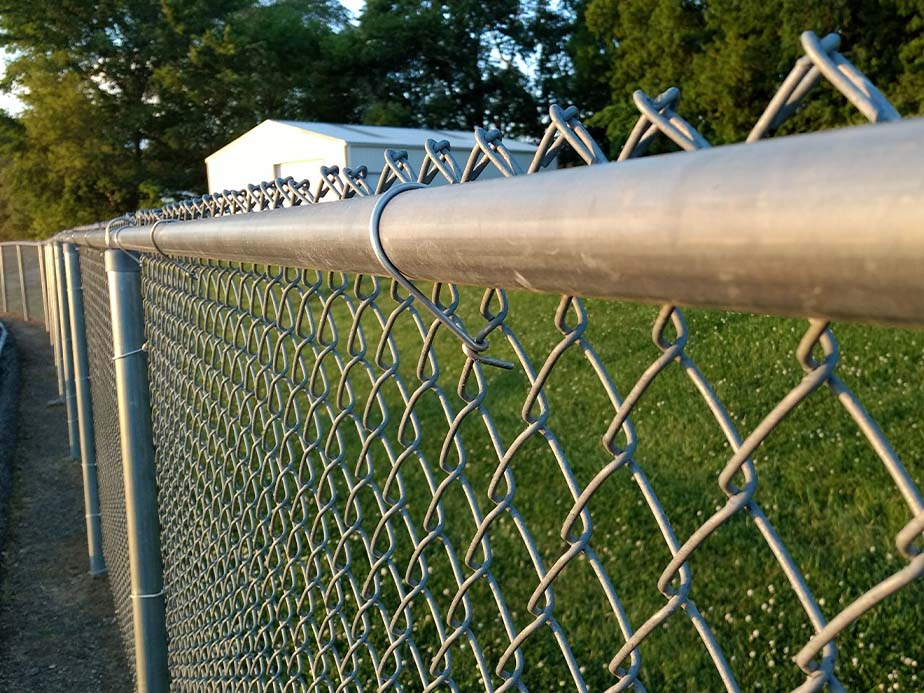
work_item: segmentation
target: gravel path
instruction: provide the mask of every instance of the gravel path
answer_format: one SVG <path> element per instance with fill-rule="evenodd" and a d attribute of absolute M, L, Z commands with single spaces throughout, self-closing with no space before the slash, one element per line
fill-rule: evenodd
<path fill-rule="evenodd" d="M 45 333 L 38 327 L 3 319 L 19 356 L 21 392 L 16 450 L 12 453 L 12 482 L 6 538 L 0 558 L 0 691 L 130 692 L 131 682 L 114 618 L 112 597 L 106 579 L 89 577 L 80 464 L 68 458 L 66 415 L 60 406 L 49 408 L 46 403 L 58 396 L 51 351 Z M 10 446 L 11 440 L 1 440 L 0 446 Z"/>

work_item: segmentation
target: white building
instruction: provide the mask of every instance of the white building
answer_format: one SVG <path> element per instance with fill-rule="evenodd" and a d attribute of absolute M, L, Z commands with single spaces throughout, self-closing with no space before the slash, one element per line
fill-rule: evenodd
<path fill-rule="evenodd" d="M 356 168 L 367 165 L 372 188 L 384 166 L 384 149 L 408 150 L 409 160 L 418 173 L 424 157 L 426 139 L 447 140 L 460 167 L 464 167 L 474 143 L 473 132 L 357 125 L 343 125 L 313 122 L 266 120 L 205 158 L 210 192 L 241 189 L 248 185 L 287 176 L 300 180 L 307 178 L 314 190 L 320 179 L 320 166 L 334 166 Z M 503 142 L 525 172 L 537 147 L 525 141 L 505 138 Z M 490 165 L 481 177 L 495 177 L 499 175 Z"/>

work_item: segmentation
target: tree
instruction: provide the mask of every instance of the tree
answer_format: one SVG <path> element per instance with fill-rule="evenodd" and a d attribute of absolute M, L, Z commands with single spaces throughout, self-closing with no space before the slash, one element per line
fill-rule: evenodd
<path fill-rule="evenodd" d="M 151 135 L 151 157 L 163 166 L 158 175 L 176 190 L 203 190 L 206 182 L 203 157 L 267 118 L 321 120 L 335 120 L 340 112 L 351 110 L 350 91 L 331 76 L 337 74 L 336 45 L 346 24 L 345 10 L 335 1 L 282 0 L 273 4 L 253 3 L 224 16 L 220 21 L 196 28 L 191 37 L 185 33 L 190 21 L 184 18 L 174 19 L 174 30 L 186 49 L 177 61 L 157 66 L 152 77 L 159 99 L 157 127 Z"/>
<path fill-rule="evenodd" d="M 670 85 L 689 84 L 693 80 L 692 58 L 702 47 L 705 37 L 704 19 L 700 4 L 673 0 L 591 0 L 586 8 L 586 23 L 590 34 L 585 39 L 596 38 L 599 49 L 596 65 L 604 64 L 602 73 L 608 77 L 610 92 L 609 104 L 599 112 L 592 122 L 605 127 L 609 141 L 619 144 L 627 136 L 639 115 L 632 103 L 632 91 L 641 88 L 654 97 Z"/>
<path fill-rule="evenodd" d="M 23 82 L 29 89 L 26 99 L 29 106 L 14 127 L 8 129 L 4 144 L 4 165 L 1 173 L 3 204 L 7 212 L 7 223 L 21 235 L 44 237 L 60 229 L 112 216 L 112 210 L 129 208 L 137 200 L 122 182 L 134 178 L 134 161 L 99 126 L 109 117 L 104 108 L 94 103 L 79 77 L 71 72 L 55 73 L 50 69 L 34 70 Z"/>
<path fill-rule="evenodd" d="M 354 26 L 337 0 L 35 0 L 28 3 L 0 0 L 0 43 L 13 58 L 1 88 L 23 90 L 26 109 L 19 119 L 0 118 L 0 216 L 11 233 L 48 234 L 60 227 L 98 219 L 205 190 L 204 157 L 267 117 L 461 129 L 493 125 L 514 136 L 538 137 L 550 102 L 578 105 L 586 121 L 616 154 L 638 116 L 630 95 L 639 87 L 653 96 L 672 85 L 683 89 L 679 111 L 715 143 L 743 140 L 800 53 L 799 35 L 803 29 L 841 32 L 844 49 L 906 116 L 921 113 L 924 88 L 924 0 L 531 0 L 370 0 Z M 862 120 L 834 89 L 819 86 L 784 130 L 824 128 Z"/>
<path fill-rule="evenodd" d="M 0 0 L 0 43 L 14 56 L 2 88 L 23 90 L 26 109 L 0 146 L 0 207 L 10 228 L 40 234 L 206 190 L 202 158 L 266 118 L 279 118 L 469 129 L 473 126 L 498 125 L 508 134 L 538 136 L 548 103 L 566 95 L 585 79 L 575 76 L 567 46 L 575 27 L 573 2 L 582 7 L 586 0 L 566 0 L 554 10 L 544 0 L 503 0 L 486 4 L 477 0 L 370 0 L 357 25 L 353 26 L 337 0 L 38 0 L 28 3 Z"/>
<path fill-rule="evenodd" d="M 354 56 L 350 80 L 355 87 L 358 121 L 386 125 L 406 125 L 468 129 L 477 126 L 494 125 L 513 135 L 537 136 L 546 100 L 558 86 L 563 64 L 568 65 L 564 44 L 571 26 L 563 12 L 550 11 L 544 2 L 457 0 L 434 2 L 426 0 L 369 0 L 356 28 L 347 37 L 350 53 Z"/>
<path fill-rule="evenodd" d="M 2 173 L 2 192 L 15 200 L 6 202 L 11 227 L 39 235 L 84 221 L 107 218 L 138 207 L 154 205 L 188 191 L 203 192 L 205 180 L 202 160 L 206 154 L 268 117 L 326 117 L 336 109 L 337 94 L 314 87 L 332 68 L 325 61 L 325 47 L 346 24 L 346 13 L 336 0 L 198 0 L 100 0 L 96 2 L 0 2 L 0 42 L 16 56 L 8 67 L 5 88 L 23 88 L 25 106 L 17 142 L 9 144 Z"/>
<path fill-rule="evenodd" d="M 585 11 L 586 32 L 571 50 L 578 68 L 589 54 L 604 67 L 609 83 L 610 104 L 600 110 L 592 121 L 607 128 L 612 154 L 619 150 L 637 115 L 631 103 L 631 92 L 640 87 L 652 96 L 672 85 L 682 88 L 681 113 L 714 143 L 743 140 L 802 51 L 798 37 L 804 29 L 811 29 L 821 36 L 833 30 L 843 34 L 842 51 L 882 89 L 904 115 L 921 114 L 924 77 L 924 4 L 919 0 L 809 0 L 683 0 L 590 0 Z M 848 103 L 830 87 L 818 86 L 784 131 L 826 128 L 863 120 Z"/>

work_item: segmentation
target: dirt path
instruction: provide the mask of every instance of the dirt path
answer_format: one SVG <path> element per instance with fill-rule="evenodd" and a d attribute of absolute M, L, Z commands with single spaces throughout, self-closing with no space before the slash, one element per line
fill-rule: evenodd
<path fill-rule="evenodd" d="M 71 693 L 110 691 L 122 693 L 132 688 L 114 616 L 112 597 L 106 579 L 89 577 L 80 464 L 68 458 L 66 417 L 61 407 L 48 408 L 47 403 L 58 395 L 51 352 L 42 329 L 4 319 L 19 354 L 21 391 L 17 446 L 12 459 L 12 484 L 6 542 L 0 558 L 0 691 L 64 691 Z"/>

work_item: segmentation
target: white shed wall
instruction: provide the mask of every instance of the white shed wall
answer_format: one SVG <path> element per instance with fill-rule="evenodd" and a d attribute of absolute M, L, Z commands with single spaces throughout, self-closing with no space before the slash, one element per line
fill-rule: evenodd
<path fill-rule="evenodd" d="M 305 131 L 279 122 L 266 121 L 212 155 L 206 161 L 210 192 L 241 189 L 249 185 L 281 177 L 291 176 L 297 180 L 308 179 L 313 190 L 318 186 L 321 165 L 357 168 L 362 165 L 367 166 L 373 187 L 384 166 L 384 152 L 386 145 L 354 144 Z M 395 149 L 406 149 L 415 171 L 419 171 L 424 159 L 425 151 L 422 142 L 403 146 L 390 145 Z M 532 153 L 516 152 L 512 155 L 525 171 L 531 162 Z M 461 168 L 465 166 L 470 148 L 456 147 L 453 152 Z M 482 178 L 495 178 L 501 176 L 493 167 L 489 167 L 482 174 Z M 442 182 L 442 178 L 437 176 L 436 182 Z"/>
<path fill-rule="evenodd" d="M 345 146 L 343 142 L 296 131 L 291 127 L 267 121 L 209 157 L 207 164 L 207 169 L 210 192 L 241 189 L 248 185 L 290 175 L 299 180 L 307 177 L 314 187 L 319 179 L 319 168 L 323 165 L 345 165 Z"/>

